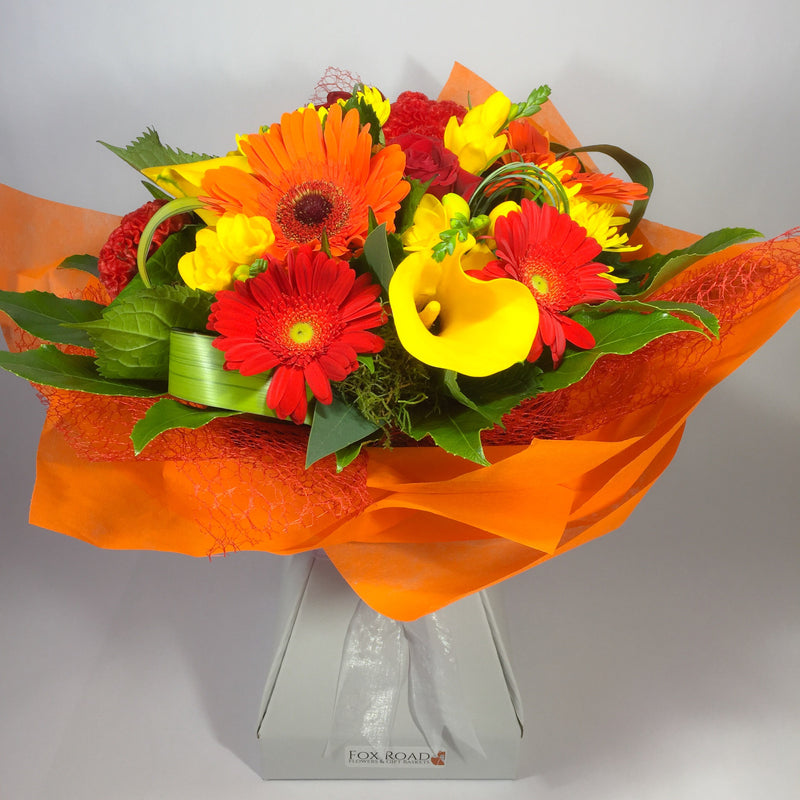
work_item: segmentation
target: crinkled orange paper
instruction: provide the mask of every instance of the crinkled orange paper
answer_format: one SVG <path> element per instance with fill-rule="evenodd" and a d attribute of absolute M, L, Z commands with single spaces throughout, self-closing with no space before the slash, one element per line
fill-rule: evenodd
<path fill-rule="evenodd" d="M 127 439 L 131 425 L 147 406 L 140 401 L 103 400 L 103 428 L 98 430 L 88 411 L 98 398 L 54 392 L 39 449 L 31 522 L 109 548 L 140 548 L 173 551 L 197 556 L 247 549 L 287 554 L 322 547 L 353 588 L 375 610 L 403 621 L 416 618 L 619 527 L 674 456 L 686 419 L 704 394 L 748 357 L 800 307 L 800 241 L 787 239 L 730 251 L 707 258 L 659 292 L 659 296 L 702 302 L 721 318 L 722 336 L 714 343 L 694 333 L 665 337 L 631 357 L 604 357 L 581 384 L 532 400 L 509 419 L 508 431 L 488 435 L 486 451 L 492 466 L 482 468 L 431 447 L 371 448 L 338 477 L 330 459 L 302 472 L 304 433 L 281 424 L 240 419 L 192 432 L 172 432 L 135 459 Z M 60 278 L 46 267 L 75 252 L 96 252 L 117 218 L 34 199 L 6 188 L 1 193 L 0 235 L 3 289 L 56 288 Z M 476 104 L 492 89 L 458 64 L 440 97 Z M 651 223 L 641 223 L 639 237 L 646 251 L 681 248 L 698 237 Z M 577 146 L 577 140 L 549 102 L 538 117 L 556 141 Z M 520 431 L 540 430 L 543 437 L 520 445 Z"/>

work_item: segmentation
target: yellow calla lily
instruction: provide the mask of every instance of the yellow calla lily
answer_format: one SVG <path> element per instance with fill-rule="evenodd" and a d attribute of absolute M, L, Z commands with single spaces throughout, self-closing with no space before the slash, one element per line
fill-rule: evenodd
<path fill-rule="evenodd" d="M 447 257 L 440 263 L 436 262 L 428 251 L 409 254 L 398 266 L 389 285 L 389 298 L 396 330 L 403 346 L 412 356 L 429 365 L 458 372 L 468 376 L 483 377 L 497 373 L 525 359 L 529 353 L 538 325 L 538 306 L 530 290 L 522 283 L 509 279 L 482 281 L 466 275 L 462 269 L 458 253 Z"/>
<path fill-rule="evenodd" d="M 201 192 L 201 184 L 206 171 L 224 166 L 230 166 L 249 173 L 253 172 L 243 154 L 234 154 L 227 156 L 177 165 L 170 165 L 145 168 L 141 171 L 147 178 L 174 197 L 197 197 Z M 212 212 L 201 209 L 196 212 L 208 225 L 214 225 L 219 216 Z"/>
<path fill-rule="evenodd" d="M 457 118 L 451 117 L 446 126 L 443 139 L 446 148 L 455 153 L 462 168 L 471 174 L 479 175 L 494 161 L 507 146 L 507 137 L 503 134 L 497 135 L 506 125 L 511 107 L 511 100 L 501 92 L 495 92 L 482 104 L 474 107 L 465 115 L 463 121 L 459 124 Z"/>

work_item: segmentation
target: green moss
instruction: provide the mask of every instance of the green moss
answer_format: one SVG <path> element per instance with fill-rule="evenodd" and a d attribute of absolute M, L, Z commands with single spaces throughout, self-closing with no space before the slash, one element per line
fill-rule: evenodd
<path fill-rule="evenodd" d="M 345 401 L 354 405 L 365 418 L 382 427 L 408 430 L 410 422 L 410 411 L 413 407 L 432 402 L 433 386 L 431 368 L 411 356 L 399 342 L 391 321 L 377 332 L 384 340 L 384 349 L 374 358 L 374 373 L 362 366 L 337 385 L 337 392 Z"/>

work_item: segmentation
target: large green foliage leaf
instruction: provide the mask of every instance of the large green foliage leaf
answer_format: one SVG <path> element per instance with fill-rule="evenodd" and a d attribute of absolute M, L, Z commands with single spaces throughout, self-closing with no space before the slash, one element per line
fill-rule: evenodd
<path fill-rule="evenodd" d="M 75 269 L 89 273 L 99 278 L 98 263 L 98 257 L 85 254 L 77 254 L 66 258 L 58 265 L 58 269 Z"/>
<path fill-rule="evenodd" d="M 81 326 L 88 334 L 96 353 L 98 369 L 107 378 L 139 379 L 166 379 L 169 371 L 169 337 L 171 328 L 204 330 L 208 318 L 212 297 L 206 293 L 183 286 L 156 286 L 118 297 L 104 312 L 102 319 Z"/>
<path fill-rule="evenodd" d="M 216 409 L 201 409 L 186 405 L 170 398 L 163 398 L 150 407 L 143 418 L 136 423 L 132 431 L 131 437 L 136 455 L 142 452 L 148 443 L 165 431 L 178 428 L 197 429 L 220 417 L 227 417 L 240 414 L 242 412 Z"/>
<path fill-rule="evenodd" d="M 394 273 L 394 266 L 391 255 L 385 223 L 383 223 L 370 232 L 364 243 L 364 256 L 369 267 L 384 290 L 388 291 L 390 281 Z"/>
<path fill-rule="evenodd" d="M 617 289 L 622 296 L 629 298 L 640 298 L 651 294 L 663 285 L 702 258 L 721 251 L 730 246 L 748 241 L 762 235 L 757 231 L 745 228 L 726 228 L 712 232 L 685 248 L 672 251 L 666 254 L 655 254 L 645 259 L 626 261 L 615 260 L 613 264 L 615 275 L 628 279 L 628 283 L 618 285 Z"/>
<path fill-rule="evenodd" d="M 480 414 L 489 424 L 484 425 L 484 429 L 501 424 L 504 416 L 523 401 L 537 394 L 541 385 L 540 377 L 541 369 L 524 361 L 494 375 L 482 378 L 463 376 L 451 371 L 445 372 L 444 381 L 445 390 L 456 401 Z"/>
<path fill-rule="evenodd" d="M 51 293 L 35 290 L 22 293 L 0 291 L 0 310 L 6 312 L 19 327 L 35 336 L 48 342 L 75 345 L 91 349 L 92 344 L 86 332 L 80 329 L 64 326 L 64 324 L 89 322 L 100 318 L 105 307 L 91 301 L 60 298 Z"/>
<path fill-rule="evenodd" d="M 453 404 L 448 409 L 427 415 L 415 416 L 406 432 L 419 442 L 429 434 L 436 445 L 448 452 L 484 466 L 489 465 L 484 453 L 480 435 L 482 430 L 492 426 L 485 416 L 477 411 L 460 405 Z"/>
<path fill-rule="evenodd" d="M 412 413 L 411 424 L 404 431 L 418 441 L 429 435 L 438 446 L 450 453 L 482 465 L 489 463 L 485 456 L 481 440 L 481 432 L 497 425 L 502 425 L 502 418 L 522 401 L 535 395 L 539 391 L 541 370 L 534 365 L 522 363 L 489 377 L 477 378 L 460 375 L 452 371 L 445 371 L 443 378 L 443 390 L 453 400 L 436 411 L 418 410 Z M 443 397 L 439 404 L 448 402 Z"/>
<path fill-rule="evenodd" d="M 378 430 L 378 426 L 364 418 L 355 408 L 334 395 L 333 401 L 330 405 L 316 404 L 306 454 L 306 468 L 326 456 L 355 444 Z"/>
<path fill-rule="evenodd" d="M 16 353 L 0 352 L 0 367 L 5 369 L 33 383 L 69 390 L 102 395 L 141 397 L 155 397 L 165 393 L 166 386 L 145 382 L 110 380 L 101 375 L 91 357 L 65 354 L 53 345 L 44 345 L 38 349 Z"/>
<path fill-rule="evenodd" d="M 162 143 L 157 132 L 152 128 L 147 128 L 144 133 L 125 147 L 114 146 L 102 141 L 98 142 L 124 160 L 131 166 L 140 171 L 149 167 L 176 165 L 207 160 L 215 157 L 206 154 L 190 153 L 174 149 Z"/>
<path fill-rule="evenodd" d="M 571 316 L 590 331 L 595 339 L 595 347 L 590 350 L 568 349 L 558 369 L 542 374 L 542 391 L 552 391 L 567 387 L 582 379 L 597 360 L 604 355 L 629 355 L 656 339 L 669 334 L 688 331 L 707 336 L 706 331 L 689 321 L 674 316 L 672 311 L 698 320 L 713 334 L 718 330 L 716 320 L 709 312 L 697 305 L 665 302 L 653 303 L 611 301 L 599 305 L 579 307 Z"/>

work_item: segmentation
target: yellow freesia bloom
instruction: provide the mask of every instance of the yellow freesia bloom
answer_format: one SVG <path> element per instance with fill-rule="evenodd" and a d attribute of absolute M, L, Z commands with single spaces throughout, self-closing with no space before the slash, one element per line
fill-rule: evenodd
<path fill-rule="evenodd" d="M 460 214 L 469 221 L 470 211 L 467 201 L 459 195 L 454 193 L 448 193 L 440 200 L 430 193 L 423 196 L 415 212 L 413 224 L 404 232 L 401 238 L 405 251 L 414 252 L 429 250 L 441 241 L 439 234 L 451 228 L 451 220 Z M 475 239 L 469 234 L 467 241 L 458 243 L 457 250 L 467 249 L 475 245 Z"/>
<path fill-rule="evenodd" d="M 468 276 L 462 270 L 459 253 L 447 257 L 438 264 L 428 252 L 420 251 L 410 255 L 398 265 L 389 286 L 389 298 L 395 326 L 402 345 L 412 356 L 429 365 L 477 377 L 493 375 L 527 358 L 537 330 L 539 315 L 537 303 L 529 289 L 521 282 L 502 278 L 485 282 Z"/>
<path fill-rule="evenodd" d="M 472 174 L 479 175 L 493 162 L 507 146 L 506 135 L 497 133 L 505 127 L 511 107 L 511 101 L 502 92 L 495 92 L 482 104 L 470 109 L 460 125 L 455 117 L 450 118 L 444 131 L 444 143 L 446 148 L 456 154 L 461 167 Z"/>
<path fill-rule="evenodd" d="M 258 258 L 262 257 L 276 239 L 270 221 L 264 217 L 248 217 L 243 214 L 226 214 L 219 218 L 216 228 L 208 227 L 197 233 L 195 250 L 182 256 L 178 263 L 178 270 L 187 286 L 212 293 L 229 288 L 237 277 L 242 275 L 241 265 L 248 266 Z"/>

